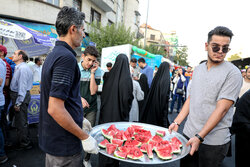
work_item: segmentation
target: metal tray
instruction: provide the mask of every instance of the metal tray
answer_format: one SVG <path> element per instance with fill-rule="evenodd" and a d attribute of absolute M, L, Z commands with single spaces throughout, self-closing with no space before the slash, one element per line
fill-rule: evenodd
<path fill-rule="evenodd" d="M 100 149 L 99 152 L 100 153 L 108 157 L 121 161 L 138 164 L 160 164 L 169 163 L 180 159 L 186 156 L 190 151 L 190 145 L 188 148 L 186 145 L 187 141 L 185 137 L 178 133 L 174 131 L 170 134 L 167 128 L 165 128 L 153 125 L 141 123 L 129 122 L 110 122 L 112 123 L 107 123 L 95 126 L 90 133 L 90 135 L 96 139 L 98 144 L 102 141 L 104 140 L 104 138 L 101 132 L 101 129 L 105 129 L 109 128 L 110 125 L 115 124 L 116 127 L 120 130 L 125 130 L 131 125 L 138 125 L 143 126 L 145 130 L 150 130 L 152 135 L 154 136 L 157 130 L 161 130 L 166 131 L 166 136 L 162 138 L 165 140 L 169 140 L 174 137 L 176 136 L 182 143 L 183 147 L 181 149 L 181 153 L 179 154 L 173 154 L 172 159 L 170 160 L 166 160 L 166 161 L 159 159 L 155 152 L 153 152 L 153 159 L 149 159 L 147 155 L 145 153 L 144 155 L 141 159 L 137 160 L 125 159 L 121 159 L 116 157 L 112 155 L 107 154 L 105 149 Z"/>

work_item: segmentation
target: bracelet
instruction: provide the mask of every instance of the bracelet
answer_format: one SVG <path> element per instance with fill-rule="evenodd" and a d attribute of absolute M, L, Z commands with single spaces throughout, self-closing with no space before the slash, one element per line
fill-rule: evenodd
<path fill-rule="evenodd" d="M 95 74 L 95 72 L 91 72 L 91 74 Z"/>
<path fill-rule="evenodd" d="M 179 124 L 178 123 L 174 121 L 173 123 L 179 126 L 181 125 Z"/>
<path fill-rule="evenodd" d="M 200 140 L 201 144 L 204 140 L 200 135 L 196 134 L 194 135 Z"/>

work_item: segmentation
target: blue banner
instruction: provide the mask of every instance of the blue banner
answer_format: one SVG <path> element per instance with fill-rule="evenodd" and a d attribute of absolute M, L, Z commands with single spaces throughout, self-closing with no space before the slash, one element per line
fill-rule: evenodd
<path fill-rule="evenodd" d="M 164 56 L 160 55 L 155 55 L 155 57 L 153 58 L 149 58 L 137 55 L 133 55 L 130 57 L 134 58 L 138 59 L 137 60 L 142 57 L 144 58 L 148 66 L 150 66 L 153 70 L 155 67 L 156 65 L 159 69 L 159 67 L 161 63 L 162 57 Z"/>
<path fill-rule="evenodd" d="M 31 95 L 31 99 L 28 107 L 28 122 L 29 124 L 38 123 L 39 121 L 40 104 L 40 95 Z"/>

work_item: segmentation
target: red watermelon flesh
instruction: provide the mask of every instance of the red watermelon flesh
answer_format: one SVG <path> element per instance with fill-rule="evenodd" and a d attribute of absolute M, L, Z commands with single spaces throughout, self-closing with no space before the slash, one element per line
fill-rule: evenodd
<path fill-rule="evenodd" d="M 113 136 L 113 138 L 123 140 L 123 132 L 121 131 L 116 131 L 116 132 Z"/>
<path fill-rule="evenodd" d="M 137 129 L 143 129 L 144 127 L 143 126 L 135 125 L 131 125 L 131 126 L 134 130 Z"/>
<path fill-rule="evenodd" d="M 177 143 L 171 143 L 172 153 L 179 154 L 181 152 L 180 145 Z"/>
<path fill-rule="evenodd" d="M 119 131 L 119 128 L 118 130 L 114 124 L 113 124 L 111 125 L 110 126 L 107 130 L 107 131 L 111 131 L 111 130 L 115 131 Z"/>
<path fill-rule="evenodd" d="M 157 150 L 157 152 L 156 152 L 158 157 L 163 160 L 168 160 L 172 159 L 172 155 L 170 150 L 166 149 L 159 149 L 161 150 Z"/>
<path fill-rule="evenodd" d="M 170 140 L 171 142 L 176 144 L 176 143 L 180 145 L 181 148 L 182 146 L 182 142 L 176 137 L 174 137 Z"/>
<path fill-rule="evenodd" d="M 167 146 L 170 147 L 170 142 L 166 140 L 159 142 L 155 145 L 154 146 L 158 148 L 158 147 L 162 148 Z"/>
<path fill-rule="evenodd" d="M 108 131 L 108 138 L 109 136 L 108 140 L 109 139 L 115 138 L 114 137 L 117 132 L 118 131 L 113 130 L 109 130 L 111 131 Z"/>
<path fill-rule="evenodd" d="M 129 153 L 131 149 L 133 149 L 137 146 L 128 145 L 130 146 L 122 146 L 118 148 L 119 151 Z"/>
<path fill-rule="evenodd" d="M 148 143 L 148 141 L 149 141 L 151 137 L 141 135 L 137 134 L 138 135 L 134 135 L 135 140 L 136 140 L 142 143 Z"/>
<path fill-rule="evenodd" d="M 122 147 L 123 141 L 124 140 L 116 139 L 111 139 L 111 143 L 113 144 L 117 144 L 119 148 L 121 145 Z"/>
<path fill-rule="evenodd" d="M 114 156 L 119 158 L 124 159 L 127 157 L 127 153 L 125 152 L 117 151 L 117 149 L 114 153 Z"/>
<path fill-rule="evenodd" d="M 112 154 L 113 154 L 118 146 L 116 144 L 108 143 L 106 145 L 106 152 L 111 155 Z"/>
<path fill-rule="evenodd" d="M 107 130 L 103 129 L 101 131 L 103 136 L 108 139 L 112 138 L 111 137 L 110 135 L 109 137 L 109 132 Z"/>
<path fill-rule="evenodd" d="M 147 130 L 141 129 L 135 129 L 135 134 L 139 134 L 145 136 L 152 137 L 151 132 Z"/>
<path fill-rule="evenodd" d="M 164 141 L 163 140 L 160 136 L 156 135 L 150 140 L 158 142 Z"/>
<path fill-rule="evenodd" d="M 135 160 L 137 160 L 143 157 L 144 155 L 140 150 L 139 148 L 135 147 L 135 148 L 130 150 L 130 151 L 127 155 L 128 158 Z"/>
<path fill-rule="evenodd" d="M 156 131 L 156 135 L 158 135 L 162 137 L 163 137 L 167 134 L 165 133 L 167 132 L 158 130 Z"/>
<path fill-rule="evenodd" d="M 98 144 L 98 146 L 102 148 L 106 148 L 106 144 L 110 142 L 106 139 L 103 140 L 103 141 Z"/>
<path fill-rule="evenodd" d="M 125 145 L 130 145 L 139 147 L 141 144 L 141 142 L 135 140 L 129 139 L 125 142 L 125 144 L 123 145 L 127 146 Z"/>
<path fill-rule="evenodd" d="M 140 148 L 141 152 L 146 153 L 147 153 L 147 152 L 146 148 L 148 144 L 144 143 L 143 143 Z"/>
<path fill-rule="evenodd" d="M 128 138 L 132 138 L 134 134 L 134 129 L 132 127 L 128 127 L 124 133 L 124 134 L 128 140 Z"/>
<path fill-rule="evenodd" d="M 147 144 L 146 147 L 147 154 L 150 159 L 154 158 L 153 157 L 153 151 L 152 153 L 153 148 L 152 144 Z"/>

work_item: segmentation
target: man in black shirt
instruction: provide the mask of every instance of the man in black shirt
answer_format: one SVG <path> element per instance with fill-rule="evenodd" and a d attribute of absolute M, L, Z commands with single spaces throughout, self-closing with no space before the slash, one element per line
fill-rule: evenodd
<path fill-rule="evenodd" d="M 55 26 L 58 34 L 59 34 L 59 40 L 51 53 L 47 57 L 44 63 L 42 72 L 41 83 L 41 92 L 39 134 L 39 146 L 46 154 L 46 167 L 59 166 L 82 166 L 82 145 L 85 152 L 98 154 L 97 141 L 81 129 L 85 125 L 83 119 L 83 107 L 88 107 L 88 103 L 83 99 L 81 99 L 80 92 L 80 73 L 76 58 L 75 48 L 80 46 L 82 40 L 85 36 L 84 31 L 84 20 L 85 16 L 84 13 L 77 11 L 75 8 L 63 7 L 58 14 Z"/>

